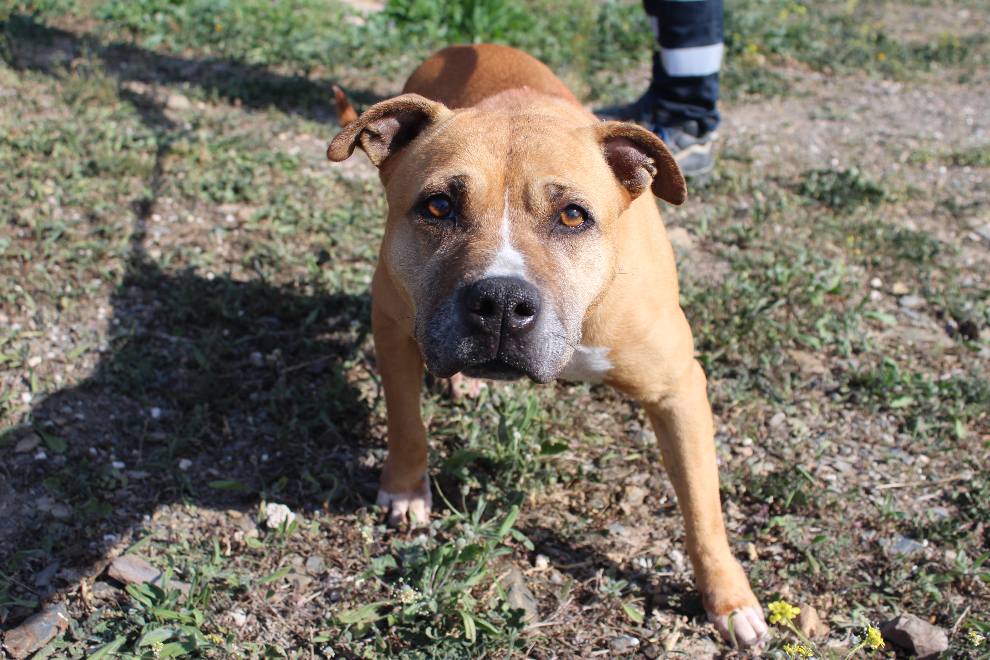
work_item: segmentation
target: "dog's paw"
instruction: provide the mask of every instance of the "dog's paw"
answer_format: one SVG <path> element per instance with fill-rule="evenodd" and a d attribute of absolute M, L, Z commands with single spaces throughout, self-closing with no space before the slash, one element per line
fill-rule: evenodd
<path fill-rule="evenodd" d="M 761 606 L 743 606 L 726 615 L 716 615 L 710 612 L 708 614 L 709 621 L 713 623 L 721 636 L 731 644 L 738 644 L 738 648 L 753 648 L 758 651 L 765 645 L 768 629 Z M 732 629 L 730 632 L 730 616 L 732 620 Z"/>
<path fill-rule="evenodd" d="M 388 526 L 396 527 L 408 522 L 415 526 L 427 524 L 432 506 L 432 497 L 428 472 L 424 473 L 420 486 L 415 492 L 403 493 L 389 493 L 384 490 L 379 491 L 376 503 L 387 515 Z"/>

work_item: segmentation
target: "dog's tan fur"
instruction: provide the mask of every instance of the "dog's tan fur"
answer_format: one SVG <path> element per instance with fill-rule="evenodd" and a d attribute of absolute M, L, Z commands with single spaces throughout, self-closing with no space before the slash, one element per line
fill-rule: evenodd
<path fill-rule="evenodd" d="M 728 617 L 734 613 L 734 634 L 742 647 L 759 643 L 766 631 L 762 611 L 741 568 L 730 552 L 721 515 L 713 426 L 704 373 L 694 358 L 691 330 L 680 307 L 674 257 L 656 206 L 648 191 L 677 204 L 687 195 L 683 177 L 663 143 L 646 130 L 632 124 L 597 122 L 545 65 L 517 50 L 492 45 L 450 47 L 427 60 L 410 77 L 400 97 L 377 104 L 346 126 L 327 151 L 333 161 L 346 159 L 356 146 L 364 149 L 379 170 L 390 206 L 380 260 L 372 285 L 372 319 L 377 358 L 387 402 L 388 447 L 379 500 L 398 522 L 410 512 L 422 521 L 429 514 L 430 492 L 427 471 L 427 438 L 419 407 L 426 348 L 414 320 L 431 316 L 457 288 L 484 276 L 508 241 L 522 263 L 520 272 L 535 283 L 547 305 L 559 316 L 567 341 L 551 374 L 580 375 L 606 383 L 640 400 L 653 426 L 686 523 L 686 543 L 706 609 L 722 635 L 729 638 Z M 464 188 L 467 201 L 456 231 L 441 231 L 416 221 L 411 209 L 427 190 L 446 190 L 452 180 Z M 549 225 L 563 199 L 580 201 L 596 218 L 594 230 L 560 238 Z M 580 361 L 592 353 L 598 360 Z"/>

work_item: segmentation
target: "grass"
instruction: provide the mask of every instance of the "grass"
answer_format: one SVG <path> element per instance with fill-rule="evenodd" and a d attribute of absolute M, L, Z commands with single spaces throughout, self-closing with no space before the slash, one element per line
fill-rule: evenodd
<path fill-rule="evenodd" d="M 384 13 L 356 20 L 338 3 L 58 2 L 0 5 L 0 457 L 4 467 L 0 493 L 17 508 L 0 520 L 0 625 L 7 631 L 54 596 L 68 601 L 73 622 L 43 653 L 67 657 L 476 657 L 589 657 L 626 635 L 659 653 L 714 654 L 682 548 L 683 530 L 642 409 L 602 385 L 490 385 L 477 399 L 449 402 L 438 383 L 424 394 L 439 504 L 432 525 L 406 535 L 382 528 L 373 507 L 386 430 L 370 331 L 368 290 L 381 236 L 384 201 L 372 172 L 328 169 L 321 152 L 333 134 L 327 100 L 330 82 L 344 81 L 360 104 L 394 91 L 419 57 L 448 42 L 491 38 L 525 48 L 558 69 L 583 100 L 598 103 L 635 96 L 648 66 L 650 35 L 637 3 L 389 2 Z M 987 427 L 986 341 L 953 334 L 950 321 L 990 322 L 984 265 L 965 265 L 966 245 L 890 219 L 931 215 L 953 228 L 983 208 L 971 192 L 919 186 L 868 167 L 806 166 L 770 171 L 756 167 L 752 141 L 719 161 L 716 179 L 685 212 L 664 212 L 669 224 L 687 227 L 721 270 L 706 278 L 685 267 L 681 293 L 713 391 L 729 534 L 764 602 L 799 594 L 815 603 L 842 649 L 870 622 L 907 609 L 956 630 L 951 651 L 959 657 L 986 658 L 986 648 L 967 645 L 966 631 L 987 631 Z M 986 40 L 965 35 L 893 38 L 885 5 L 774 2 L 728 3 L 728 97 L 790 95 L 796 71 L 818 71 L 843 84 L 858 75 L 939 83 L 986 62 Z M 953 346 L 910 345 L 889 334 L 912 323 L 888 289 L 898 282 L 925 300 L 924 316 L 942 325 Z M 137 553 L 192 589 L 116 584 L 101 573 L 111 556 Z M 938 153 L 911 152 L 903 167 L 986 168 L 985 148 L 947 142 Z M 526 623 L 499 579 L 511 564 L 522 568 L 538 602 L 539 626 Z M 930 542 L 930 550 L 910 558 L 888 558 L 879 542 L 898 534 Z M 260 514 L 272 503 L 290 506 L 297 520 L 269 529 Z M 163 109 L 165 98 L 181 92 L 192 104 L 185 112 Z M 827 119 L 845 121 L 821 101 Z"/>

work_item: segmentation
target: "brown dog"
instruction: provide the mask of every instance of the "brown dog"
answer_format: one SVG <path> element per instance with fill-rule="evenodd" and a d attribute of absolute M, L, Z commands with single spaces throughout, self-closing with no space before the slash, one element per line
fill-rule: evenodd
<path fill-rule="evenodd" d="M 426 431 L 419 409 L 424 365 L 437 377 L 466 376 L 509 380 L 527 376 L 541 384 L 558 378 L 603 382 L 638 399 L 650 417 L 686 523 L 686 543 L 709 618 L 728 640 L 731 616 L 736 639 L 742 647 L 759 643 L 767 630 L 762 610 L 728 544 L 721 514 L 712 418 L 703 370 L 693 357 L 693 337 L 680 305 L 673 253 L 650 192 L 676 205 L 686 198 L 684 177 L 662 141 L 642 127 L 622 122 L 601 122 L 585 110 L 545 65 L 518 50 L 495 45 L 451 46 L 425 61 L 410 77 L 401 96 L 377 104 L 346 125 L 327 150 L 329 159 L 341 162 L 360 146 L 379 169 L 389 207 L 380 259 L 372 286 L 372 320 L 378 365 L 387 401 L 388 448 L 378 501 L 396 524 L 409 514 L 426 521 L 431 507 Z"/>

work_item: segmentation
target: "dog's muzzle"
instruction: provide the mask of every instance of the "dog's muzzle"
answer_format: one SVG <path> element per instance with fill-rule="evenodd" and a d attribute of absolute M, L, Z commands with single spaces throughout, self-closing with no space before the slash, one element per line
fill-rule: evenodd
<path fill-rule="evenodd" d="M 519 277 L 488 277 L 462 287 L 446 300 L 423 325 L 417 324 L 416 338 L 422 350 L 427 367 L 436 377 L 448 377 L 460 372 L 470 377 L 503 380 L 515 380 L 525 375 L 538 382 L 548 382 L 554 379 L 562 366 L 563 353 L 566 349 L 566 331 L 558 316 L 548 312 L 542 302 L 539 290 L 534 285 Z"/>

